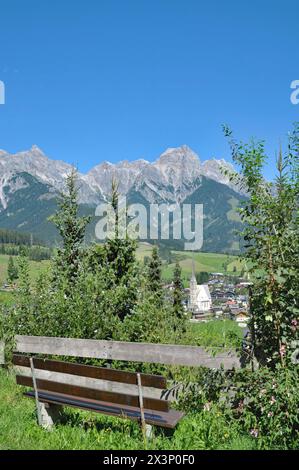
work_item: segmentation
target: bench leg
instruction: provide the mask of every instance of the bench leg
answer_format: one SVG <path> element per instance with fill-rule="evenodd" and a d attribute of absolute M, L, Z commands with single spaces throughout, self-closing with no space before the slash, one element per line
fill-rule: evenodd
<path fill-rule="evenodd" d="M 145 432 L 146 440 L 149 441 L 151 440 L 152 436 L 152 431 L 153 429 L 151 425 L 147 424 L 145 426 Z"/>
<path fill-rule="evenodd" d="M 40 404 L 41 420 L 41 425 L 44 429 L 51 430 L 56 422 L 59 420 L 60 415 L 62 408 L 62 406 L 53 404 L 41 403 L 40 401 L 39 406 Z"/>

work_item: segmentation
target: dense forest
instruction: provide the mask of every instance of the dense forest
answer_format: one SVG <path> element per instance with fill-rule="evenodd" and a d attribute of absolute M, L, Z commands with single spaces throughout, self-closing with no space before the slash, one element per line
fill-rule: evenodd
<path fill-rule="evenodd" d="M 0 244 L 11 244 L 19 246 L 20 245 L 26 246 L 30 246 L 35 245 L 44 246 L 44 242 L 43 242 L 33 235 L 34 234 L 19 231 L 0 228 Z"/>

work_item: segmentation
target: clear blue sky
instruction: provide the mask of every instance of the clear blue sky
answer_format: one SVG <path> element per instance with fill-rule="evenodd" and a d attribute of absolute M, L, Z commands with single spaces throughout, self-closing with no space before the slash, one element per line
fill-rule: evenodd
<path fill-rule="evenodd" d="M 13 152 L 26 149 L 36 143 L 51 157 L 77 164 L 81 171 L 86 171 L 101 161 L 143 158 L 154 160 L 165 148 L 188 144 L 204 159 L 213 157 L 229 159 L 229 151 L 221 130 L 221 123 L 229 123 L 238 137 L 245 139 L 254 136 L 266 139 L 272 156 L 294 121 L 299 119 L 299 105 L 295 106 L 290 103 L 290 82 L 299 78 L 299 0 L 231 0 L 225 1 L 171 0 L 0 0 L 0 79 L 6 84 L 6 104 L 0 106 L 0 148 Z M 271 177 L 274 163 L 274 156 L 267 171 L 267 176 Z"/>

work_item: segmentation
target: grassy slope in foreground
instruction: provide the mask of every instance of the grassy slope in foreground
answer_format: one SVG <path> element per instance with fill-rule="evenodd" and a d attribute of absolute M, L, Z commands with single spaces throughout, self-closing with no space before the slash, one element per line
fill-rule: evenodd
<path fill-rule="evenodd" d="M 13 373 L 0 368 L 0 450 L 41 449 L 76 449 L 88 450 L 93 449 L 104 450 L 143 449 L 144 445 L 140 428 L 137 423 L 116 418 L 107 417 L 99 414 L 80 411 L 75 409 L 64 408 L 63 423 L 56 426 L 53 432 L 47 432 L 39 427 L 36 422 L 34 402 L 23 397 L 21 387 L 16 386 Z M 187 415 L 179 424 L 173 434 L 168 435 L 161 429 L 155 428 L 153 441 L 149 443 L 149 449 L 184 449 L 254 449 L 256 445 L 254 439 L 247 435 L 243 435 L 236 422 L 229 421 L 220 411 L 217 407 L 212 407 L 210 411 L 204 411 Z M 230 331 L 238 334 L 236 323 L 229 321 L 216 321 L 210 324 L 189 325 L 187 336 L 189 344 L 220 345 L 233 346 L 234 341 L 226 334 Z"/>
<path fill-rule="evenodd" d="M 85 412 L 74 409 L 64 409 L 63 424 L 58 424 L 52 432 L 48 432 L 39 427 L 36 422 L 34 401 L 22 397 L 21 387 L 16 386 L 13 374 L 0 368 L 0 450 L 22 450 L 27 449 L 38 450 L 55 449 L 62 450 L 71 449 L 92 450 L 143 449 L 144 445 L 140 428 L 137 423 L 127 420 L 108 417 L 94 413 Z M 254 440 L 248 436 L 242 436 L 236 424 L 228 423 L 219 410 L 212 408 L 209 412 L 205 411 L 186 416 L 178 425 L 172 436 L 166 436 L 163 430 L 156 428 L 154 437 L 149 445 L 149 449 L 242 449 L 252 449 L 256 446 Z"/>

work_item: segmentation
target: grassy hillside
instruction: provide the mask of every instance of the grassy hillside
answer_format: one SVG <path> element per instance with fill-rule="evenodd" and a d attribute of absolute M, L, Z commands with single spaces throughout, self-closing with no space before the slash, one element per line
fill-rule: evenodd
<path fill-rule="evenodd" d="M 164 263 L 162 272 L 164 280 L 170 280 L 172 277 L 175 264 L 175 261 L 178 260 L 182 269 L 182 277 L 185 283 L 189 281 L 192 271 L 192 259 L 194 259 L 195 270 L 197 273 L 201 271 L 212 272 L 225 272 L 224 266 L 226 266 L 227 272 L 229 274 L 239 274 L 244 266 L 244 262 L 236 256 L 214 253 L 207 253 L 199 252 L 195 253 L 186 251 L 171 251 L 172 263 Z M 152 249 L 152 245 L 145 243 L 140 243 L 137 252 L 137 256 L 139 260 L 143 261 L 144 257 L 151 256 Z"/>
<path fill-rule="evenodd" d="M 150 256 L 151 256 L 152 251 L 153 249 L 153 245 L 149 243 L 143 242 L 138 244 L 137 253 L 136 252 L 137 258 L 138 260 L 143 262 L 145 257 Z"/>
<path fill-rule="evenodd" d="M 223 254 L 209 253 L 195 253 L 180 251 L 181 252 L 174 251 L 173 253 L 175 258 L 179 260 L 180 265 L 182 269 L 182 277 L 189 280 L 192 272 L 192 259 L 194 259 L 195 270 L 197 273 L 201 271 L 212 272 L 220 272 L 224 273 L 224 264 L 227 265 L 227 274 L 233 274 L 235 269 L 235 274 L 240 273 L 242 267 L 242 263 L 237 256 L 228 256 Z M 164 267 L 163 272 L 163 277 L 166 279 L 171 279 L 175 263 L 172 263 Z"/>
<path fill-rule="evenodd" d="M 34 280 L 40 275 L 40 273 L 44 271 L 49 264 L 49 260 L 45 260 L 41 261 L 29 261 L 30 275 L 31 279 Z M 0 284 L 2 285 L 5 281 L 7 277 L 7 268 L 9 256 L 7 255 L 0 255 Z M 16 260 L 16 257 L 14 257 L 14 260 Z"/>
<path fill-rule="evenodd" d="M 196 345 L 206 347 L 213 347 L 236 348 L 240 347 L 241 341 L 243 337 L 243 331 L 235 321 L 227 319 L 225 320 L 214 320 L 204 323 L 205 322 L 193 323 L 188 323 L 186 337 L 184 340 L 184 344 Z"/>
<path fill-rule="evenodd" d="M 211 272 L 218 271 L 223 272 L 223 263 L 225 263 L 229 260 L 227 269 L 228 273 L 232 273 L 235 265 L 238 272 L 242 269 L 242 262 L 235 256 L 228 256 L 223 254 L 211 253 L 194 253 L 186 251 L 171 251 L 174 260 L 178 258 L 184 274 L 190 275 L 192 268 L 192 257 L 194 257 L 196 271 L 206 271 Z M 36 279 L 41 272 L 49 265 L 49 261 L 45 260 L 39 262 L 33 261 L 29 261 L 30 267 L 30 273 L 32 280 Z M 137 258 L 139 261 L 143 261 L 145 257 L 150 257 L 153 249 L 153 245 L 146 243 L 139 243 L 137 251 Z M 7 275 L 7 267 L 9 256 L 0 254 L 0 284 L 3 284 Z M 173 268 L 174 262 L 167 267 L 165 264 L 163 271 L 166 278 L 167 278 L 167 272 Z"/>
<path fill-rule="evenodd" d="M 211 272 L 224 272 L 224 268 L 223 264 L 227 264 L 227 274 L 239 274 L 243 266 L 243 262 L 236 256 L 228 256 L 224 254 L 210 253 L 195 253 L 184 251 L 171 251 L 171 257 L 173 262 L 169 264 L 164 260 L 162 273 L 163 277 L 166 281 L 172 279 L 175 262 L 175 260 L 178 260 L 182 268 L 182 276 L 185 286 L 189 281 L 192 270 L 192 259 L 194 259 L 195 268 L 196 272 L 204 271 Z M 49 260 L 37 261 L 29 261 L 31 279 L 34 281 L 49 265 Z M 150 257 L 152 251 L 153 245 L 146 243 L 139 243 L 137 251 L 137 259 L 143 263 L 144 257 Z M 7 278 L 7 268 L 9 256 L 0 254 L 0 289 Z M 0 302 L 12 302 L 13 295 L 9 292 L 0 291 Z M 236 270 L 234 273 L 234 267 Z"/>
<path fill-rule="evenodd" d="M 14 293 L 10 291 L 3 290 L 2 285 L 6 282 L 7 276 L 7 269 L 9 256 L 0 254 L 0 303 L 9 304 L 13 302 L 14 297 Z M 33 281 L 37 279 L 40 274 L 46 269 L 50 262 L 47 259 L 42 261 L 29 261 L 30 277 Z M 14 261 L 16 261 L 17 257 L 14 257 Z"/>

